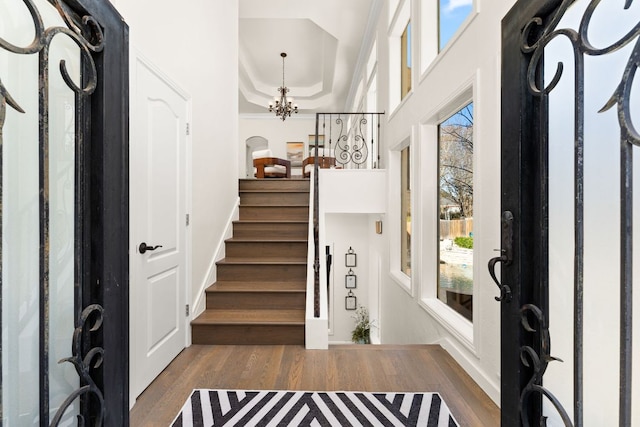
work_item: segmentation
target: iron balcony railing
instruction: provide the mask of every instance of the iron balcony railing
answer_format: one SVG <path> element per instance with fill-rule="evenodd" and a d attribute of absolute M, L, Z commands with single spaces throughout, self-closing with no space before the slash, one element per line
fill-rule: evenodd
<path fill-rule="evenodd" d="M 314 173 L 313 228 L 314 252 L 314 318 L 320 318 L 320 268 L 319 215 L 319 167 L 328 167 L 340 169 L 380 169 L 380 138 L 381 116 L 385 113 L 316 113 L 315 138 L 309 152 L 313 162 Z"/>

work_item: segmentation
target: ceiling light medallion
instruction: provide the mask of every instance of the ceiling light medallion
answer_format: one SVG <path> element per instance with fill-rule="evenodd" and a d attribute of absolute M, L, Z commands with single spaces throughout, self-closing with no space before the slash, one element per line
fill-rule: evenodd
<path fill-rule="evenodd" d="M 269 112 L 274 112 L 275 110 L 276 117 L 280 117 L 284 121 L 286 117 L 291 116 L 291 112 L 298 113 L 298 106 L 293 103 L 293 99 L 286 96 L 290 89 L 285 86 L 284 59 L 286 58 L 287 54 L 283 52 L 279 55 L 282 57 L 283 67 L 283 71 L 282 86 L 278 90 L 280 96 L 275 98 L 275 106 L 272 101 L 269 104 Z"/>

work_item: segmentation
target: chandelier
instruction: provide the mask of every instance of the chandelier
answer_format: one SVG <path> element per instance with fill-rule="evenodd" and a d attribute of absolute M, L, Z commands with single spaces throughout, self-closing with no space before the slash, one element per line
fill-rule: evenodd
<path fill-rule="evenodd" d="M 269 103 L 269 112 L 274 112 L 275 110 L 276 117 L 280 117 L 284 121 L 286 117 L 291 116 L 291 112 L 298 113 L 298 106 L 292 103 L 294 99 L 286 96 L 290 89 L 285 86 L 284 59 L 286 58 L 287 54 L 283 52 L 279 55 L 282 57 L 283 66 L 283 70 L 282 85 L 278 90 L 280 97 L 276 97 L 274 101 Z"/>

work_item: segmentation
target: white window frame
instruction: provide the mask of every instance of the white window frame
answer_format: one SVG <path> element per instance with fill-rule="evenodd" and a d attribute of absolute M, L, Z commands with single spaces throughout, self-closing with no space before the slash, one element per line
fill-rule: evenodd
<path fill-rule="evenodd" d="M 389 71 L 388 90 L 389 108 L 392 116 L 411 96 L 415 87 L 415 72 L 412 72 L 411 78 L 412 80 L 411 88 L 404 98 L 401 97 L 401 37 L 411 19 L 411 0 L 401 0 L 390 24 L 388 36 L 389 62 Z M 411 38 L 415 41 L 415 25 L 411 25 Z M 415 63 L 414 55 L 412 55 L 412 63 Z M 412 49 L 415 43 L 412 43 Z"/>
<path fill-rule="evenodd" d="M 390 275 L 401 288 L 410 295 L 414 297 L 414 288 L 413 283 L 419 283 L 420 272 L 416 256 L 416 237 L 420 235 L 420 221 L 414 218 L 416 195 L 415 187 L 416 181 L 416 155 L 418 148 L 414 142 L 418 127 L 412 127 L 411 133 L 390 149 L 389 156 L 389 188 L 399 190 L 401 186 L 401 150 L 410 147 L 410 183 L 411 189 L 412 234 L 411 245 L 411 277 L 404 273 L 401 268 L 401 223 L 403 219 L 401 213 L 401 191 L 389 191 L 389 200 L 390 204 L 388 210 L 390 229 Z"/>
<path fill-rule="evenodd" d="M 418 262 L 421 266 L 421 282 L 419 304 L 449 332 L 473 353 L 478 354 L 475 345 L 477 341 L 475 334 L 480 329 L 474 327 L 478 320 L 476 310 L 473 314 L 474 323 L 469 321 L 446 304 L 438 299 L 438 262 L 439 258 L 437 237 L 439 233 L 439 221 L 438 145 L 438 125 L 446 120 L 469 103 L 474 103 L 474 118 L 478 110 L 476 91 L 476 75 L 461 86 L 421 123 L 419 137 L 420 144 L 423 148 L 420 159 L 423 170 L 433 172 L 426 176 L 422 176 L 421 194 L 422 206 L 420 224 L 421 258 Z M 478 254 L 474 252 L 474 278 L 478 277 L 481 260 L 477 259 Z M 474 280 L 474 297 L 480 296 L 476 286 L 478 281 Z M 474 150 L 473 156 L 474 170 L 477 164 L 477 151 Z M 477 133 L 476 125 L 477 120 L 474 120 L 474 140 Z M 477 174 L 474 173 L 474 185 Z"/>
<path fill-rule="evenodd" d="M 419 80 L 421 83 L 435 66 L 445 55 L 468 28 L 480 12 L 480 6 L 481 0 L 473 0 L 472 10 L 467 18 L 463 21 L 449 41 L 442 50 L 439 50 L 439 35 L 440 31 L 439 12 L 439 4 L 440 0 L 420 0 L 420 23 L 419 27 L 420 53 L 419 65 L 420 67 L 420 76 Z"/>

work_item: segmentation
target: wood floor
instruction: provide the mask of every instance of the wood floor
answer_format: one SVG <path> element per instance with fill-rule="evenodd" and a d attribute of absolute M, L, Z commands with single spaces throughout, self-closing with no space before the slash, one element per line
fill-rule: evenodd
<path fill-rule="evenodd" d="M 450 356 L 438 345 L 397 346 L 354 345 L 332 346 L 327 350 L 306 350 L 301 346 L 215 346 L 193 345 L 182 352 L 140 396 L 130 414 L 131 426 L 168 426 L 180 409 L 194 388 L 332 391 L 439 392 L 461 426 L 500 426 L 500 410 Z"/>

